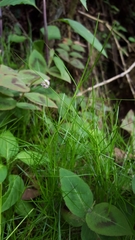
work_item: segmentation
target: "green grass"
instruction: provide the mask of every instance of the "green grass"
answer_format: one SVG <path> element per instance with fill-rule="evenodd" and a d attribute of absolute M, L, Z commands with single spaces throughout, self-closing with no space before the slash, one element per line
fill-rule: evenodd
<path fill-rule="evenodd" d="M 134 219 L 132 212 L 135 213 L 134 204 L 134 196 L 132 192 L 131 185 L 132 176 L 134 171 L 134 165 L 131 159 L 127 158 L 123 160 L 123 164 L 119 164 L 115 161 L 114 150 L 114 146 L 127 151 L 132 151 L 130 145 L 127 145 L 120 133 L 118 125 L 118 112 L 104 112 L 105 105 L 100 98 L 101 105 L 99 109 L 97 105 L 98 100 L 92 100 L 84 104 L 85 98 L 81 103 L 77 104 L 78 99 L 67 106 L 67 104 L 61 104 L 57 113 L 52 111 L 45 110 L 41 113 L 37 112 L 31 113 L 30 120 L 27 125 L 20 120 L 10 128 L 11 132 L 15 135 L 18 140 L 21 149 L 37 151 L 46 157 L 47 161 L 42 167 L 35 161 L 35 165 L 29 167 L 19 162 L 12 166 L 11 172 L 16 172 L 24 179 L 26 186 L 30 184 L 33 175 L 35 177 L 41 192 L 41 195 L 31 201 L 35 214 L 25 218 L 20 216 L 14 211 L 5 212 L 6 222 L 5 229 L 5 233 L 2 239 L 7 239 L 12 232 L 12 236 L 8 239 L 16 240 L 19 239 L 33 239 L 37 240 L 44 239 L 48 240 L 81 239 L 80 232 L 80 228 L 75 228 L 69 225 L 63 220 L 61 212 L 65 205 L 62 197 L 59 176 L 59 171 L 60 167 L 70 170 L 79 175 L 90 187 L 94 196 L 95 203 L 108 202 L 116 206 L 127 215 L 133 225 Z M 122 237 L 114 239 L 135 239 L 131 237 Z M 113 113 L 115 118 L 113 120 Z"/>

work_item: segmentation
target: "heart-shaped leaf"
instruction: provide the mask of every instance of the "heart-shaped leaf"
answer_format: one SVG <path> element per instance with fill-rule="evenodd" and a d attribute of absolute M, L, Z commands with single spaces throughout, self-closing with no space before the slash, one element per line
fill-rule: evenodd
<path fill-rule="evenodd" d="M 121 211 L 116 207 L 108 203 L 104 203 L 106 202 L 95 205 L 92 211 L 88 212 L 86 216 L 86 222 L 87 224 L 90 229 L 98 234 L 99 234 L 107 236 L 118 236 L 131 235 L 132 233 L 131 229 L 125 217 Z"/>
<path fill-rule="evenodd" d="M 33 50 L 29 58 L 29 68 L 36 71 L 44 73 L 46 72 L 46 68 L 47 68 L 45 59 L 44 58 L 37 50 Z"/>
<path fill-rule="evenodd" d="M 68 170 L 61 168 L 60 171 L 60 178 L 62 193 L 66 205 L 73 214 L 81 218 L 84 218 L 88 210 L 92 205 L 93 201 L 93 196 L 91 191 L 88 185 L 78 176 L 72 172 Z"/>
<path fill-rule="evenodd" d="M 63 71 L 63 75 L 62 77 L 57 67 L 54 66 L 52 67 L 49 69 L 48 68 L 48 73 L 53 76 L 57 78 L 61 79 L 69 83 L 71 83 L 71 80 L 69 74 L 65 71 L 67 70 Z"/>

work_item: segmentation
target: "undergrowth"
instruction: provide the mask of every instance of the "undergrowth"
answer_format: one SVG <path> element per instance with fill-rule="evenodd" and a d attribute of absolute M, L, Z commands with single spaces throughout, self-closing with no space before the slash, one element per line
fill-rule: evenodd
<path fill-rule="evenodd" d="M 9 167 L 9 172 L 18 174 L 24 180 L 25 188 L 33 189 L 34 187 L 39 193 L 36 199 L 30 195 L 26 202 L 31 204 L 33 209 L 30 215 L 26 215 L 26 220 L 21 209 L 18 211 L 9 209 L 4 215 L 6 218 L 5 229 L 3 233 L 3 239 L 80 239 L 80 229 L 69 225 L 65 221 L 62 216 L 63 209 L 67 209 L 64 203 L 61 193 L 61 187 L 59 177 L 59 168 L 67 169 L 75 173 L 83 179 L 89 186 L 94 196 L 95 203 L 108 202 L 118 207 L 130 219 L 130 223 L 133 227 L 134 221 L 134 197 L 132 193 L 131 183 L 133 172 L 132 160 L 127 156 L 122 163 L 117 163 L 113 148 L 117 147 L 125 151 L 132 152 L 131 147 L 126 144 L 123 138 L 120 134 L 118 123 L 118 112 L 104 111 L 105 107 L 103 100 L 99 110 L 93 107 L 98 105 L 98 100 L 91 99 L 88 105 L 86 104 L 84 109 L 78 110 L 77 100 L 73 100 L 71 105 L 61 105 L 58 115 L 54 111 L 54 118 L 52 111 L 49 116 L 45 109 L 41 113 L 37 112 L 32 113 L 29 125 L 26 125 L 20 120 L 9 130 L 15 135 L 19 145 L 19 151 L 23 150 L 27 152 L 30 150 L 35 151 L 42 155 L 45 159 L 45 163 L 40 165 L 36 158 L 33 158 L 34 163 L 31 165 L 23 163 L 17 160 L 17 162 L 13 161 Z M 113 113 L 116 118 L 111 125 L 111 121 Z M 132 239 L 126 237 L 116 238 L 115 239 Z M 113 239 L 108 237 L 104 239 Z M 11 233 L 11 238 L 9 237 Z"/>

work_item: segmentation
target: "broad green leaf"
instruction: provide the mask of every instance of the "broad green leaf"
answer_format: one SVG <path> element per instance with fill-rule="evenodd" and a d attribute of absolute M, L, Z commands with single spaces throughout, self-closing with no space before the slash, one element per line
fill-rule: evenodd
<path fill-rule="evenodd" d="M 33 6 L 36 7 L 35 2 L 35 0 L 2 0 L 0 3 L 0 7 L 8 6 L 9 5 L 13 5 L 14 6 L 20 4 L 28 4 Z"/>
<path fill-rule="evenodd" d="M 59 95 L 58 93 L 54 91 L 51 87 L 48 88 L 44 88 L 40 86 L 36 86 L 38 87 L 34 87 L 32 90 L 32 92 L 37 92 L 43 94 L 49 98 L 53 100 L 58 101 L 60 100 Z"/>
<path fill-rule="evenodd" d="M 87 5 L 87 1 L 85 0 L 80 0 L 80 1 L 85 8 L 87 10 L 88 10 Z M 93 240 L 94 240 L 94 239 L 93 238 Z"/>
<path fill-rule="evenodd" d="M 16 101 L 12 98 L 0 97 L 0 109 L 1 111 L 6 110 L 10 110 L 15 108 L 16 106 Z"/>
<path fill-rule="evenodd" d="M 40 77 L 35 71 L 31 70 L 23 70 L 19 71 L 19 76 L 22 81 L 26 84 L 31 84 L 39 79 Z"/>
<path fill-rule="evenodd" d="M 41 110 L 39 107 L 33 104 L 25 102 L 19 102 L 15 105 L 19 108 L 32 110 Z"/>
<path fill-rule="evenodd" d="M 5 158 L 7 162 L 13 158 L 18 152 L 19 149 L 18 144 L 16 139 L 10 131 L 6 131 L 0 134 L 0 156 Z"/>
<path fill-rule="evenodd" d="M 47 97 L 42 94 L 38 93 L 36 93 L 30 92 L 32 93 L 28 93 L 24 94 L 25 97 L 31 101 L 37 104 L 47 107 L 57 108 L 56 104 Z"/>
<path fill-rule="evenodd" d="M 9 72 L 8 72 L 5 74 L 1 74 L 1 71 L 0 73 L 0 86 L 10 89 L 21 92 L 29 92 L 30 90 L 19 78 L 18 74 L 13 74 Z"/>
<path fill-rule="evenodd" d="M 82 37 L 88 42 L 91 44 L 100 52 L 102 51 L 102 54 L 107 57 L 105 50 L 104 50 L 102 45 L 96 37 L 86 28 L 80 23 L 76 21 L 69 19 L 62 19 L 61 21 L 65 22 L 71 26 L 77 34 L 78 34 Z"/>
<path fill-rule="evenodd" d="M 54 57 L 53 59 L 55 64 L 58 69 L 60 73 L 62 78 L 64 78 L 65 74 L 66 68 L 63 61 L 58 57 Z"/>
<path fill-rule="evenodd" d="M 81 218 L 84 218 L 88 210 L 92 205 L 93 201 L 93 196 L 91 191 L 89 187 L 82 179 L 72 172 L 68 170 L 61 168 L 60 171 L 60 178 L 62 193 L 64 200 L 66 205 L 73 214 Z"/>
<path fill-rule="evenodd" d="M 11 34 L 10 36 L 9 34 L 8 40 L 9 42 L 20 43 L 24 42 L 27 38 L 24 36 L 19 36 L 15 34 Z"/>
<path fill-rule="evenodd" d="M 76 68 L 80 69 L 84 69 L 84 65 L 82 64 L 80 60 L 73 58 L 71 59 L 70 60 L 70 64 Z"/>
<path fill-rule="evenodd" d="M 1 86 L 0 89 L 0 93 L 1 93 L 6 96 L 13 97 L 14 97 L 14 95 L 11 89 L 7 89 L 7 88 Z"/>
<path fill-rule="evenodd" d="M 132 188 L 134 195 L 135 193 L 135 175 L 132 180 Z"/>
<path fill-rule="evenodd" d="M 21 199 L 15 204 L 15 212 L 20 216 L 24 217 L 28 215 L 28 213 L 30 217 L 33 217 L 34 215 L 34 211 L 31 211 L 35 209 L 34 208 L 32 204 L 33 203 L 27 202 L 29 201 L 25 201 Z"/>
<path fill-rule="evenodd" d="M 49 41 L 52 40 L 56 39 L 59 40 L 61 39 L 61 35 L 60 31 L 58 27 L 53 25 L 51 25 L 47 27 L 48 35 L 48 39 Z M 41 28 L 40 30 L 44 36 L 45 33 L 44 28 Z"/>
<path fill-rule="evenodd" d="M 102 203 L 95 205 L 93 209 L 87 213 L 86 218 L 86 222 L 87 224 L 90 229 L 98 234 L 99 234 L 107 236 L 118 236 L 131 235 L 132 233 L 132 232 L 128 223 L 125 217 L 121 211 L 116 207 L 107 203 L 103 202 L 105 203 Z"/>
<path fill-rule="evenodd" d="M 46 63 L 46 62 L 44 58 L 37 50 L 33 50 L 31 54 L 30 53 L 29 62 L 29 68 L 36 71 L 44 73 L 46 72 L 46 66 L 47 68 Z"/>
<path fill-rule="evenodd" d="M 72 52 L 69 54 L 71 57 L 83 59 L 83 57 L 80 53 L 73 51 L 75 52 Z"/>
<path fill-rule="evenodd" d="M 23 181 L 19 175 L 9 175 L 9 184 L 7 192 L 2 196 L 2 212 L 3 212 L 7 210 L 11 207 L 20 199 L 22 194 L 23 194 L 24 189 L 24 185 Z"/>
<path fill-rule="evenodd" d="M 33 151 L 27 151 L 27 152 L 25 151 L 21 151 L 21 152 L 17 154 L 16 159 L 18 159 L 24 163 L 30 166 L 38 164 L 42 164 L 44 160 L 45 163 L 45 159 L 43 159 L 43 157 L 40 153 Z"/>
<path fill-rule="evenodd" d="M 49 77 L 43 73 L 37 71 L 29 70 L 21 70 L 19 73 L 19 77 L 25 84 L 36 85 L 41 84 L 45 78 L 46 79 L 48 80 L 51 78 Z"/>
<path fill-rule="evenodd" d="M 2 76 L 4 74 L 5 75 L 10 74 L 14 74 L 15 77 L 17 75 L 17 71 L 12 69 L 12 68 L 9 67 L 2 64 L 0 66 L 0 77 L 2 73 Z"/>
<path fill-rule="evenodd" d="M 0 184 L 6 179 L 7 175 L 7 167 L 5 165 L 1 164 L 0 165 Z"/>
<path fill-rule="evenodd" d="M 66 70 L 64 72 L 63 70 L 63 75 L 62 77 L 58 69 L 56 69 L 58 68 L 54 66 L 52 67 L 49 69 L 48 68 L 48 72 L 50 75 L 63 80 L 69 83 L 71 83 L 71 80 L 69 75 Z"/>
<path fill-rule="evenodd" d="M 100 240 L 100 239 L 97 234 L 90 229 L 86 223 L 84 223 L 81 229 L 81 240 Z"/>

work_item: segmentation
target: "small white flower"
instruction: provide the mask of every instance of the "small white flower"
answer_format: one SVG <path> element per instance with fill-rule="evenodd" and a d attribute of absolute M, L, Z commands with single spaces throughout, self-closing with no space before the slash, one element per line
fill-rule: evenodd
<path fill-rule="evenodd" d="M 49 88 L 50 84 L 50 81 L 46 79 L 41 83 L 41 86 L 45 88 Z"/>

